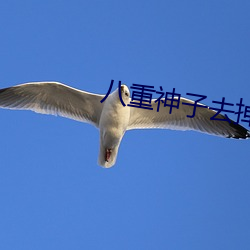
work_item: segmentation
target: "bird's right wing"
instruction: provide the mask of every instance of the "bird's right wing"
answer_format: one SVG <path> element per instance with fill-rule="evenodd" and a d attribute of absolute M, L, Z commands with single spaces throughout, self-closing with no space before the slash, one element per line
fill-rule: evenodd
<path fill-rule="evenodd" d="M 90 123 L 98 127 L 103 105 L 100 101 L 105 96 L 90 93 L 75 89 L 57 82 L 36 82 L 32 83 L 27 83 L 3 89 L 0 89 L 0 108 L 27 110 L 31 110 L 40 113 L 45 114 L 58 115 L 80 121 Z"/>

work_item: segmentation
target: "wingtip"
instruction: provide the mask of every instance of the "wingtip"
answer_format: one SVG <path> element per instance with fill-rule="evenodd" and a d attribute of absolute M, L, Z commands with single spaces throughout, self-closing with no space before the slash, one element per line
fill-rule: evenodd
<path fill-rule="evenodd" d="M 250 131 L 247 131 L 246 139 L 249 139 L 250 137 Z"/>
<path fill-rule="evenodd" d="M 233 129 L 234 127 L 235 132 L 234 134 L 228 137 L 228 138 L 239 139 L 246 139 L 250 138 L 250 131 L 245 128 L 239 124 L 238 124 L 233 121 L 231 121 L 230 125 Z"/>

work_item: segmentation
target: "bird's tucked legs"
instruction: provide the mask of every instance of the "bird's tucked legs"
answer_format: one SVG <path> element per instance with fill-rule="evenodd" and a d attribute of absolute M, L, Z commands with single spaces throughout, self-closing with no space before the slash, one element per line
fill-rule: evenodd
<path fill-rule="evenodd" d="M 112 151 L 111 149 L 106 149 L 105 157 L 105 161 L 108 162 L 110 158 Z"/>

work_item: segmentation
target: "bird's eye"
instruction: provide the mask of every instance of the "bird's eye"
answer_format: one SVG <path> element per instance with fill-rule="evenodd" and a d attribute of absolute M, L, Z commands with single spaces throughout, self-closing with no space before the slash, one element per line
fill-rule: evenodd
<path fill-rule="evenodd" d="M 128 92 L 125 92 L 125 95 L 128 96 Z"/>

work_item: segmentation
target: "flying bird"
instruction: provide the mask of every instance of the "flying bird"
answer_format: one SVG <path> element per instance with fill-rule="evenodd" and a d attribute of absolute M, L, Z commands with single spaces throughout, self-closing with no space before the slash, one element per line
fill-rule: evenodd
<path fill-rule="evenodd" d="M 217 112 L 207 107 L 196 107 L 196 112 L 194 118 L 186 117 L 192 115 L 194 107 L 191 105 L 182 105 L 182 103 L 194 104 L 195 102 L 185 98 L 181 98 L 179 109 L 174 108 L 170 114 L 170 107 L 164 105 L 160 102 L 159 112 L 157 112 L 158 103 L 153 98 L 152 105 L 153 110 L 138 108 L 127 106 L 131 101 L 129 88 L 125 85 L 122 85 L 109 95 L 104 102 L 100 101 L 106 96 L 78 90 L 58 82 L 33 82 L 18 85 L 13 87 L 0 89 L 0 107 L 8 109 L 29 110 L 44 114 L 58 115 L 75 120 L 92 124 L 100 130 L 100 146 L 99 151 L 98 164 L 106 168 L 110 168 L 115 164 L 120 143 L 126 131 L 134 129 L 150 129 L 157 128 L 162 129 L 185 130 L 193 130 L 214 135 L 228 138 L 245 139 L 250 137 L 250 131 L 240 125 L 233 122 L 210 120 Z M 122 99 L 126 106 L 123 106 L 119 97 L 119 90 Z M 223 119 L 226 117 L 220 114 L 216 117 Z"/>

